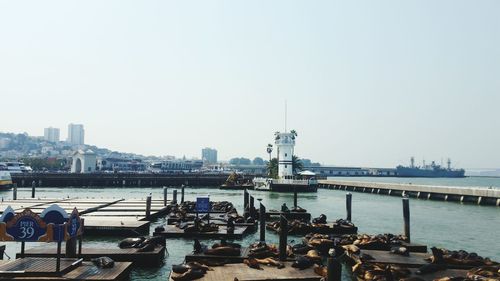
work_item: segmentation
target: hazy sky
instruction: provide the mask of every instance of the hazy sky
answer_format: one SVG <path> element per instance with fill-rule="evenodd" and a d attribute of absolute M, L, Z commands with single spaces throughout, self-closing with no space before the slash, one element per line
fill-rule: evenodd
<path fill-rule="evenodd" d="M 0 88 L 1 106 L 0 131 L 42 135 L 44 126 L 61 127 L 61 137 L 66 138 L 68 122 L 85 124 L 85 142 L 116 150 L 151 155 L 200 156 L 202 146 L 215 147 L 219 152 L 219 158 L 266 156 L 265 148 L 277 130 L 283 130 L 284 100 L 288 101 L 288 125 L 298 132 L 296 155 L 326 164 L 393 167 L 401 163 L 408 163 L 411 156 L 439 161 L 450 156 L 457 166 L 467 168 L 500 167 L 500 1 L 430 1 L 160 1 L 0 1 Z"/>

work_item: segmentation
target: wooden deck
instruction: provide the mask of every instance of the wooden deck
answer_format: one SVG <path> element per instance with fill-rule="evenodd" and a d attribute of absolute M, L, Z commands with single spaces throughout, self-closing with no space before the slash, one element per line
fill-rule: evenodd
<path fill-rule="evenodd" d="M 268 281 L 272 280 L 289 281 L 293 280 L 296 281 L 318 281 L 322 278 L 314 272 L 312 267 L 308 269 L 301 270 L 291 267 L 292 262 L 285 262 L 285 268 L 279 269 L 275 267 L 266 266 L 262 266 L 263 270 L 253 269 L 242 263 L 234 264 L 229 264 L 218 267 L 212 267 L 213 271 L 208 271 L 203 278 L 196 280 L 205 281 L 232 281 L 236 280 L 243 281 Z M 173 281 L 171 276 L 176 273 L 172 273 L 168 280 Z"/>
<path fill-rule="evenodd" d="M 82 253 L 79 257 L 89 261 L 92 258 L 107 256 L 115 261 L 126 262 L 133 262 L 134 265 L 139 264 L 143 266 L 156 266 L 162 263 L 165 256 L 165 251 L 166 247 L 158 245 L 153 252 L 139 252 L 137 248 L 120 249 L 120 248 L 109 249 L 103 248 L 90 248 L 82 247 Z M 40 246 L 41 247 L 30 248 L 25 250 L 25 257 L 55 257 L 58 250 L 54 247 Z M 64 247 L 60 250 L 63 255 L 65 254 L 65 249 Z M 20 253 L 17 253 L 16 257 L 20 258 Z"/>
<path fill-rule="evenodd" d="M 114 268 L 99 268 L 91 262 L 83 262 L 81 265 L 69 272 L 61 276 L 48 276 L 42 277 L 24 276 L 20 275 L 12 276 L 8 276 L 0 274 L 0 280 L 30 281 L 40 280 L 45 281 L 68 281 L 72 280 L 79 281 L 122 281 L 129 280 L 129 277 L 132 263 L 128 262 L 115 262 Z"/>
<path fill-rule="evenodd" d="M 146 218 L 146 200 L 128 199 L 99 199 L 89 198 L 41 199 L 23 198 L 22 199 L 5 201 L 0 203 L 0 214 L 9 205 L 16 211 L 22 210 L 26 208 L 30 208 L 36 213 L 40 213 L 52 204 L 57 204 L 69 213 L 76 207 L 85 220 L 85 230 L 86 234 L 105 235 L 116 235 L 125 236 L 145 234 L 149 234 L 149 221 L 163 215 L 167 212 L 167 207 L 163 205 L 163 200 L 153 199 L 151 204 L 150 217 Z"/>
<path fill-rule="evenodd" d="M 311 214 L 306 212 L 286 212 L 282 213 L 278 211 L 270 211 L 266 212 L 266 217 L 267 219 L 278 218 L 282 214 L 289 220 L 297 219 L 300 220 L 309 222 L 311 219 Z"/>
<path fill-rule="evenodd" d="M 209 260 L 210 261 L 223 261 L 226 263 L 242 263 L 244 259 L 248 259 L 249 248 L 245 247 L 242 247 L 240 252 L 240 256 L 223 256 L 217 255 L 195 254 L 189 254 L 185 256 L 185 258 L 186 262 L 197 261 Z"/>
<path fill-rule="evenodd" d="M 60 263 L 60 270 L 58 273 L 56 270 L 56 258 L 40 258 L 30 257 L 28 258 L 17 259 L 11 262 L 4 264 L 0 266 L 0 275 L 3 277 L 22 275 L 27 276 L 60 276 L 64 273 L 68 272 L 75 267 L 74 263 L 79 259 L 75 258 L 61 258 Z"/>
<path fill-rule="evenodd" d="M 155 236 L 161 236 L 169 238 L 188 238 L 211 239 L 241 239 L 248 231 L 249 227 L 245 226 L 235 226 L 234 233 L 227 233 L 227 229 L 226 226 L 219 226 L 218 231 L 208 232 L 184 232 L 184 230 L 177 227 L 173 225 L 165 225 L 165 231 L 159 232 L 154 233 Z"/>
<path fill-rule="evenodd" d="M 425 260 L 429 255 L 425 253 L 412 253 L 408 256 L 404 256 L 390 253 L 389 251 L 369 250 L 361 250 L 363 254 L 366 254 L 371 256 L 375 259 L 368 262 L 387 264 L 395 264 L 407 267 L 413 268 L 417 268 L 423 265 L 429 263 Z M 355 256 L 348 255 L 351 259 L 355 261 L 357 260 Z"/>

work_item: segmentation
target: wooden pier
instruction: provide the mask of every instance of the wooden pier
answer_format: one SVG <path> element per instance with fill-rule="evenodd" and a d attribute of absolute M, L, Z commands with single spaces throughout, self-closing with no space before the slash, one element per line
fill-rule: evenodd
<path fill-rule="evenodd" d="M 319 188 L 361 192 L 394 196 L 408 196 L 412 198 L 435 200 L 477 204 L 484 205 L 500 206 L 500 189 L 477 187 L 456 187 L 444 186 L 422 185 L 408 184 L 386 183 L 351 181 L 327 180 L 319 180 Z"/>
<path fill-rule="evenodd" d="M 207 272 L 204 277 L 196 280 L 205 281 L 232 281 L 236 280 L 243 281 L 269 281 L 273 280 L 288 281 L 319 281 L 322 277 L 315 273 L 313 267 L 307 269 L 301 270 L 291 267 L 292 262 L 284 262 L 285 268 L 279 269 L 275 267 L 267 266 L 262 266 L 263 270 L 253 269 L 242 263 L 234 264 L 227 264 L 223 266 L 212 267 L 213 270 Z M 172 276 L 176 273 L 171 273 L 169 280 L 173 281 Z"/>
<path fill-rule="evenodd" d="M 164 231 L 154 232 L 154 236 L 162 236 L 168 238 L 187 238 L 210 239 L 239 239 L 243 238 L 244 234 L 248 233 L 250 227 L 246 226 L 235 226 L 234 231 L 229 233 L 228 234 L 226 226 L 219 226 L 219 229 L 217 231 L 205 232 L 184 232 L 184 230 L 179 228 L 174 225 L 166 225 Z"/>
<path fill-rule="evenodd" d="M 91 260 L 89 259 L 105 256 L 109 257 L 115 261 L 122 262 L 131 262 L 135 265 L 150 266 L 156 266 L 162 263 L 165 256 L 166 247 L 158 244 L 153 251 L 145 252 L 140 252 L 138 248 L 128 248 L 124 249 L 118 248 L 99 248 L 83 247 L 81 255 L 78 255 L 78 258 L 82 258 L 85 260 Z M 29 248 L 25 250 L 24 257 L 41 257 L 45 258 L 50 257 L 55 257 L 58 250 L 54 247 L 41 246 L 39 247 Z M 61 249 L 61 254 L 65 256 L 65 248 Z M 19 252 L 15 258 L 20 258 L 21 256 Z"/>
<path fill-rule="evenodd" d="M 230 256 L 212 255 L 208 255 L 203 253 L 197 254 L 193 253 L 185 256 L 185 261 L 188 262 L 197 261 L 195 262 L 210 261 L 222 261 L 226 263 L 242 263 L 244 259 L 248 259 L 249 249 L 250 248 L 244 247 L 243 246 L 240 250 L 240 255 L 238 256 Z"/>
<path fill-rule="evenodd" d="M 45 199 L 24 198 L 20 199 L 0 202 L 0 213 L 10 206 L 16 211 L 22 210 L 26 208 L 30 208 L 34 212 L 39 214 L 45 209 L 55 203 L 69 213 L 76 207 L 85 220 L 85 230 L 86 234 L 95 235 L 114 235 L 125 236 L 145 234 L 149 234 L 149 229 L 150 221 L 167 213 L 169 207 L 163 205 L 163 200 L 156 200 L 152 199 L 149 208 L 147 206 L 147 200 L 125 199 L 93 199 L 85 198 Z"/>
<path fill-rule="evenodd" d="M 307 221 L 307 222 L 311 220 L 311 214 L 306 212 L 282 212 L 275 210 L 271 210 L 267 212 L 266 213 L 266 219 L 273 219 L 273 218 L 277 219 L 283 214 L 286 218 L 286 219 L 290 220 L 299 219 L 297 220 Z"/>

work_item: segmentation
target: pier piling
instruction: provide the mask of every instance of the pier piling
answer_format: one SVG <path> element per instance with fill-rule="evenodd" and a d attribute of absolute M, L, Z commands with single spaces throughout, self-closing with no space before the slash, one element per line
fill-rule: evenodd
<path fill-rule="evenodd" d="M 32 183 L 32 189 L 31 198 L 35 198 L 35 191 L 36 185 L 34 181 Z"/>
<path fill-rule="evenodd" d="M 346 220 L 349 221 L 351 221 L 352 217 L 352 195 L 351 193 L 347 193 L 346 196 L 346 206 L 347 216 Z"/>
<path fill-rule="evenodd" d="M 177 204 L 177 191 L 175 188 L 173 191 L 173 200 L 172 202 L 173 204 Z"/>
<path fill-rule="evenodd" d="M 256 215 L 254 211 L 255 211 L 254 201 L 254 197 L 252 196 L 250 196 L 249 199 L 250 199 L 249 202 L 249 208 L 250 218 L 251 216 L 254 220 L 256 216 Z"/>
<path fill-rule="evenodd" d="M 283 213 L 280 217 L 280 223 L 279 242 L 279 258 L 281 261 L 285 261 L 286 259 L 287 236 L 288 232 L 288 222 Z"/>
<path fill-rule="evenodd" d="M 409 198 L 404 198 L 402 199 L 403 207 L 404 228 L 404 236 L 406 236 L 408 240 L 409 243 L 410 241 L 410 217 Z"/>
<path fill-rule="evenodd" d="M 146 206 L 145 215 L 146 219 L 149 219 L 151 214 L 151 209 L 152 197 L 150 194 L 148 197 L 147 195 L 146 202 Z"/>
<path fill-rule="evenodd" d="M 77 238 L 75 237 L 72 238 L 66 241 L 65 246 L 65 257 L 69 258 L 73 258 L 77 256 Z"/>
<path fill-rule="evenodd" d="M 266 210 L 265 206 L 261 203 L 260 202 L 259 215 L 259 223 L 260 237 L 260 241 L 264 242 L 265 240 L 265 232 L 266 214 Z"/>
<path fill-rule="evenodd" d="M 294 199 L 293 204 L 294 202 L 294 207 L 296 210 L 298 203 L 297 204 L 298 197 L 296 187 L 294 187 Z"/>
<path fill-rule="evenodd" d="M 168 191 L 167 187 L 163 187 L 163 205 L 166 206 L 167 206 L 167 195 Z"/>
<path fill-rule="evenodd" d="M 13 200 L 17 200 L 17 184 L 14 184 L 13 191 Z"/>
<path fill-rule="evenodd" d="M 185 187 L 186 186 L 182 185 L 181 190 L 181 203 L 185 202 L 184 201 Z"/>
<path fill-rule="evenodd" d="M 243 212 L 243 216 L 246 218 L 244 219 L 248 218 L 248 212 L 249 198 L 249 194 L 247 190 L 245 188 L 244 193 L 244 199 Z"/>
<path fill-rule="evenodd" d="M 341 268 L 342 270 L 341 264 L 338 260 L 337 258 L 329 256 L 327 260 L 327 281 L 341 281 Z"/>

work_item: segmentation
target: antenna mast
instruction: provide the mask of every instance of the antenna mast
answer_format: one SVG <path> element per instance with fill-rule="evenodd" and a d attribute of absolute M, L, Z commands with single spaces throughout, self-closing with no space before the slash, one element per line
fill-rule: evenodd
<path fill-rule="evenodd" d="M 285 123 L 285 134 L 287 131 L 287 102 L 285 99 L 285 121 L 284 119 Z"/>

